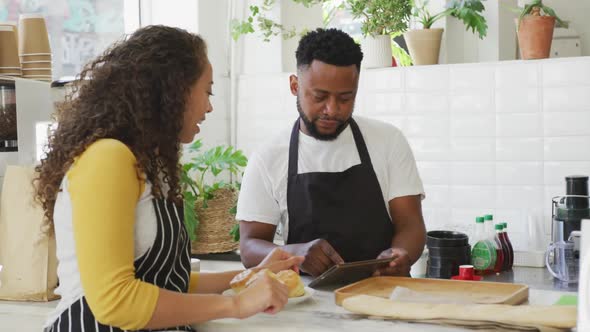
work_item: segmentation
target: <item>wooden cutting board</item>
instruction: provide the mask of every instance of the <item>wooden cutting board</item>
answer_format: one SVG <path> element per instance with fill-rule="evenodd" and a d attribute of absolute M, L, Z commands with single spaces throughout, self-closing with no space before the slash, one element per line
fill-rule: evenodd
<path fill-rule="evenodd" d="M 399 286 L 407 288 L 411 290 L 429 295 L 440 297 L 447 297 L 465 302 L 485 304 L 506 304 L 515 305 L 528 301 L 529 289 L 527 285 L 519 284 L 490 282 L 474 281 L 463 281 L 440 279 L 412 278 L 399 277 L 372 277 L 335 290 L 335 298 L 336 304 L 341 306 L 344 299 L 356 295 L 370 295 L 385 298 L 389 298 L 393 290 Z"/>

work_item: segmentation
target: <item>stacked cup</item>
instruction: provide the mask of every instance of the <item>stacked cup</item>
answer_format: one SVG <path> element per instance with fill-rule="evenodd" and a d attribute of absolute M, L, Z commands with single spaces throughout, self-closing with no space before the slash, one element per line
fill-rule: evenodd
<path fill-rule="evenodd" d="M 19 42 L 20 60 L 22 68 L 22 76 L 26 78 L 50 82 L 52 78 L 51 61 L 51 52 L 47 30 L 44 17 L 40 14 L 21 14 L 19 21 Z"/>
<path fill-rule="evenodd" d="M 19 77 L 22 75 L 20 62 L 19 61 L 16 28 L 14 25 L 6 24 L 0 24 L 0 76 L 8 76 Z"/>
<path fill-rule="evenodd" d="M 466 234 L 459 232 L 439 230 L 441 231 L 431 231 L 427 232 L 427 246 L 429 253 L 427 265 L 427 278 L 434 278 L 448 279 L 459 274 L 459 266 L 470 264 L 471 258 L 471 248 L 468 242 L 468 237 Z"/>

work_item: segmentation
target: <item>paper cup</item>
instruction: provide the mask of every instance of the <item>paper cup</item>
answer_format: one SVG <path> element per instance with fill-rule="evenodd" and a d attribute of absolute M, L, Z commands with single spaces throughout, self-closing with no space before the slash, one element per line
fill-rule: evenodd
<path fill-rule="evenodd" d="M 3 75 L 10 74 L 16 74 L 21 75 L 22 73 L 23 72 L 19 69 L 0 69 L 0 74 L 5 74 Z"/>
<path fill-rule="evenodd" d="M 51 61 L 52 57 L 51 53 L 36 53 L 34 54 L 21 54 L 20 56 L 21 64 L 22 62 L 43 61 Z"/>
<path fill-rule="evenodd" d="M 40 68 L 42 69 L 23 69 L 22 73 L 24 76 L 39 75 L 44 75 L 51 76 L 52 72 L 51 73 L 51 69 L 46 69 Z"/>
<path fill-rule="evenodd" d="M 17 42 L 17 47 L 18 45 L 18 23 L 16 22 L 11 21 L 7 22 L 0 22 L 0 26 L 7 26 L 12 28 L 15 34 L 15 38 Z"/>
<path fill-rule="evenodd" d="M 20 61 L 18 57 L 18 52 L 16 40 L 16 36 L 13 28 L 9 26 L 0 26 L 0 67 L 20 67 Z"/>
<path fill-rule="evenodd" d="M 19 51 L 24 54 L 37 53 L 51 53 L 48 35 L 44 17 L 38 14 L 22 14 L 20 16 L 18 29 L 19 31 Z"/>
<path fill-rule="evenodd" d="M 21 66 L 24 63 L 29 64 L 33 64 L 38 63 L 43 64 L 48 63 L 52 63 L 52 61 L 48 60 L 35 60 L 31 61 L 21 61 Z"/>
<path fill-rule="evenodd" d="M 49 61 L 42 61 L 44 62 L 38 61 L 40 62 L 33 62 L 21 63 L 21 67 L 24 69 L 51 69 L 52 67 L 52 63 Z"/>

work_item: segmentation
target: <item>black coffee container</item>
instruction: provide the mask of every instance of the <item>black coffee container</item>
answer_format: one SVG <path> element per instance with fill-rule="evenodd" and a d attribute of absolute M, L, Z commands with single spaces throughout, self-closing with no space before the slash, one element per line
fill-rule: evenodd
<path fill-rule="evenodd" d="M 567 241 L 572 231 L 581 230 L 581 220 L 590 218 L 590 196 L 588 196 L 588 181 L 589 177 L 585 175 L 572 175 L 566 177 L 566 196 L 558 197 L 553 200 L 553 216 L 552 239 L 553 242 Z"/>
<path fill-rule="evenodd" d="M 458 274 L 460 265 L 470 264 L 471 248 L 468 242 L 468 236 L 464 233 L 449 231 L 429 231 L 427 234 L 428 259 L 427 264 L 427 277 L 432 278 L 449 279 L 453 276 Z"/>

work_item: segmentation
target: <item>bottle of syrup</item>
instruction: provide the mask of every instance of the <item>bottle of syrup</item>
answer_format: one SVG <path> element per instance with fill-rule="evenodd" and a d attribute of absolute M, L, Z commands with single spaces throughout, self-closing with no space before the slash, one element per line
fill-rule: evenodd
<path fill-rule="evenodd" d="M 486 238 L 491 244 L 494 248 L 495 254 L 494 264 L 487 270 L 486 269 L 485 274 L 493 274 L 497 273 L 501 271 L 496 268 L 497 262 L 500 258 L 498 256 L 498 252 L 501 251 L 501 246 L 495 237 L 497 237 L 492 214 L 485 214 L 484 217 L 484 229 Z M 501 269 L 501 264 L 500 267 Z"/>
<path fill-rule="evenodd" d="M 508 249 L 508 259 L 509 257 L 507 264 L 505 264 L 506 268 L 507 271 L 512 269 L 514 260 L 514 252 L 513 247 L 509 238 L 507 231 L 507 222 L 502 223 L 503 227 L 502 238 L 503 238 L 506 245 Z"/>
<path fill-rule="evenodd" d="M 498 273 L 504 271 L 504 262 L 508 249 L 502 243 L 500 239 L 503 227 L 501 224 L 496 224 L 495 227 L 496 234 L 494 238 L 496 254 L 497 258 L 496 257 L 496 262 L 493 269 L 493 272 Z"/>

